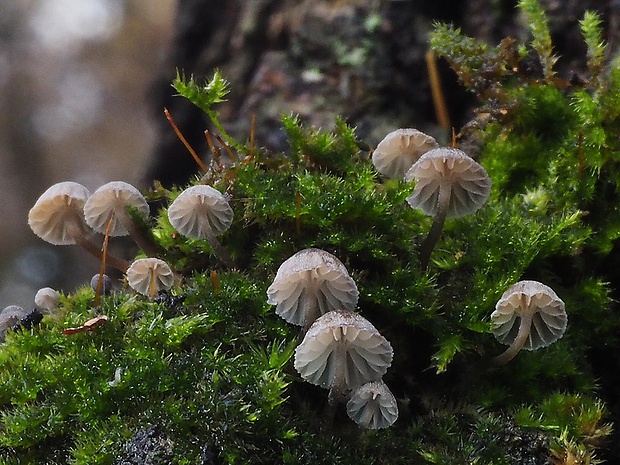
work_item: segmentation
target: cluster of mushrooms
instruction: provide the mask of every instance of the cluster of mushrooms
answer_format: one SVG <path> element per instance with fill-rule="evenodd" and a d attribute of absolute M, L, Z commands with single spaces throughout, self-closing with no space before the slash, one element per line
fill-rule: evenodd
<path fill-rule="evenodd" d="M 168 263 L 156 257 L 140 258 L 131 263 L 107 253 L 107 242 L 109 237 L 129 235 L 147 255 L 157 255 L 160 251 L 157 245 L 144 230 L 140 222 L 148 220 L 150 209 L 147 202 L 137 188 L 125 182 L 116 181 L 105 184 L 90 194 L 87 188 L 77 182 L 67 181 L 55 184 L 44 192 L 29 211 L 28 224 L 36 235 L 47 242 L 56 245 L 78 244 L 102 261 L 101 274 L 92 278 L 98 287 L 106 287 L 103 271 L 107 263 L 125 274 L 129 286 L 139 293 L 153 298 L 161 291 L 170 289 L 175 282 L 175 276 Z M 205 238 L 211 246 L 215 255 L 227 266 L 233 267 L 232 259 L 217 240 L 216 236 L 228 229 L 232 221 L 233 212 L 226 198 L 214 188 L 204 185 L 196 185 L 181 192 L 168 208 L 168 216 L 171 224 L 182 235 L 192 238 Z M 105 234 L 102 247 L 92 241 L 92 231 Z"/>
<path fill-rule="evenodd" d="M 298 252 L 281 264 L 273 282 L 267 290 L 268 303 L 276 306 L 276 313 L 288 322 L 303 327 L 305 335 L 295 352 L 294 366 L 303 379 L 313 384 L 329 389 L 329 400 L 332 405 L 345 400 L 348 416 L 363 428 L 377 429 L 389 427 L 396 421 L 398 414 L 396 399 L 382 379 L 392 362 L 393 352 L 391 345 L 370 322 L 355 311 L 359 296 L 358 288 L 342 262 L 335 256 L 321 249 L 309 248 Z"/>
<path fill-rule="evenodd" d="M 415 129 L 408 128 L 392 131 L 378 144 L 372 156 L 374 167 L 384 176 L 416 183 L 413 192 L 406 200 L 411 207 L 421 209 L 425 214 L 435 217 L 427 237 L 420 247 L 420 263 L 423 270 L 427 269 L 432 251 L 439 237 L 446 219 L 460 217 L 475 212 L 483 206 L 490 194 L 491 181 L 485 169 L 463 151 L 455 148 L 440 147 L 434 138 Z M 567 325 L 567 317 L 563 302 L 550 287 L 535 281 L 520 281 L 505 291 L 491 316 L 491 329 L 498 341 L 509 346 L 504 353 L 494 358 L 494 363 L 500 365 L 508 362 L 522 349 L 533 350 L 550 345 L 563 336 Z"/>
<path fill-rule="evenodd" d="M 349 417 L 363 428 L 378 429 L 391 426 L 399 416 L 396 399 L 382 379 L 392 362 L 393 352 L 391 345 L 369 321 L 356 312 L 359 296 L 358 288 L 342 262 L 335 256 L 323 250 L 311 248 L 299 251 L 281 264 L 267 292 L 268 303 L 276 306 L 276 313 L 288 322 L 301 327 L 305 334 L 295 353 L 294 367 L 304 380 L 330 390 L 328 398 L 331 405 L 345 401 Z M 91 195 L 86 187 L 74 182 L 60 182 L 44 192 L 29 212 L 28 222 L 34 234 L 54 245 L 77 244 L 102 260 L 101 272 L 90 283 L 96 289 L 108 290 L 111 286 L 103 272 L 106 263 L 124 273 L 129 286 L 139 293 L 154 299 L 160 291 L 171 289 L 176 276 L 166 262 L 156 257 L 161 251 L 141 225 L 151 214 L 147 202 L 136 188 L 124 182 L 116 181 L 103 185 Z M 484 168 L 460 149 L 440 147 L 433 138 L 414 129 L 400 129 L 389 133 L 372 154 L 372 163 L 383 176 L 415 182 L 415 188 L 406 200 L 412 208 L 418 208 L 435 219 L 420 249 L 420 263 L 423 270 L 427 270 L 431 254 L 447 218 L 455 218 L 475 212 L 483 206 L 490 194 L 491 182 Z M 491 330 L 498 340 L 509 347 L 492 361 L 497 365 L 507 363 L 522 349 L 533 350 L 547 346 L 563 336 L 567 323 L 564 303 L 550 287 L 535 281 L 520 281 L 504 292 L 491 316 Z M 208 185 L 197 185 L 182 191 L 168 207 L 168 217 L 171 224 L 180 234 L 190 238 L 206 240 L 217 258 L 228 268 L 234 268 L 234 261 L 217 239 L 232 223 L 233 211 L 224 195 Z M 130 263 L 107 253 L 108 237 L 129 235 L 150 258 L 141 258 Z M 5 330 L 24 318 L 24 313 L 10 307 L 0 314 L 0 328 Z M 59 304 L 56 294 L 37 306 L 48 311 Z M 91 241 L 92 231 L 104 234 L 103 247 Z"/>

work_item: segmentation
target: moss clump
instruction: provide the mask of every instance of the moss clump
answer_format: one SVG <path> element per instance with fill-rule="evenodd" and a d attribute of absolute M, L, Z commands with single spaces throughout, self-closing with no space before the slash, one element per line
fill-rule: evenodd
<path fill-rule="evenodd" d="M 461 131 L 460 140 L 474 141 L 482 150 L 474 154 L 487 170 L 494 184 L 488 203 L 474 215 L 447 221 L 427 272 L 421 271 L 417 251 L 433 220 L 404 203 L 413 187 L 402 181 L 381 179 L 353 129 L 339 119 L 331 133 L 306 127 L 295 117 L 283 117 L 283 128 L 290 142 L 290 153 L 274 154 L 225 136 L 204 175 L 189 184 L 207 183 L 229 196 L 235 219 L 220 239 L 236 263 L 236 269 L 224 270 L 206 241 L 183 238 L 171 226 L 164 207 L 145 225 L 179 278 L 169 293 L 150 300 L 125 290 L 102 298 L 96 309 L 93 290 L 85 287 L 63 297 L 59 315 L 46 317 L 38 327 L 8 334 L 0 353 L 0 463 L 43 463 L 306 464 L 546 463 L 552 457 L 559 463 L 593 463 L 594 456 L 616 458 L 608 448 L 612 417 L 620 412 L 620 391 L 603 370 L 620 367 L 617 332 L 620 322 L 616 291 L 620 221 L 618 193 L 620 62 L 605 62 L 598 18 L 589 12 L 581 23 L 589 50 L 586 60 L 592 77 L 584 83 L 571 86 L 554 73 L 554 60 L 543 13 L 535 1 L 523 0 L 520 5 L 532 19 L 532 42 L 520 45 L 508 39 L 494 49 L 464 36 L 452 26 L 437 25 L 431 41 L 434 50 L 448 59 L 465 84 L 481 100 L 477 119 Z M 347 418 L 344 406 L 328 406 L 324 390 L 301 381 L 290 361 L 302 335 L 278 317 L 267 303 L 266 291 L 281 263 L 295 252 L 311 246 L 335 254 L 347 266 L 360 291 L 359 310 L 393 344 L 394 362 L 384 379 L 399 401 L 400 419 L 388 430 L 363 431 Z M 536 279 L 550 285 L 566 303 L 570 325 L 563 339 L 544 350 L 520 353 L 507 367 L 493 368 L 488 361 L 503 350 L 491 335 L 489 316 L 503 291 L 520 279 Z M 179 75 L 174 84 L 178 92 L 200 106 L 220 129 L 214 105 L 225 97 L 226 83 L 219 74 L 202 86 Z M 108 315 L 108 323 L 74 335 L 62 335 L 63 328 L 79 326 L 97 314 Z M 155 183 L 148 198 L 166 206 L 186 185 L 168 190 Z"/>

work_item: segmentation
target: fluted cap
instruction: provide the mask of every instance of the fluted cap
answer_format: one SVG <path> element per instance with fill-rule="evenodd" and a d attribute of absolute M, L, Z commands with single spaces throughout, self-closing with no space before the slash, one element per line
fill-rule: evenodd
<path fill-rule="evenodd" d="M 525 314 L 533 315 L 529 335 L 523 347 L 528 350 L 533 350 L 550 345 L 562 337 L 567 326 L 567 316 L 564 303 L 551 288 L 539 282 L 526 280 L 518 282 L 505 291 L 497 303 L 495 311 L 491 314 L 492 332 L 499 342 L 510 346 L 516 338 L 518 333 L 521 319 Z"/>
<path fill-rule="evenodd" d="M 49 243 L 56 245 L 70 245 L 76 243 L 71 234 L 76 232 L 83 233 L 86 229 L 83 210 L 84 205 L 90 194 L 87 188 L 77 182 L 66 181 L 52 185 L 41 195 L 29 212 L 28 217 L 28 223 L 33 232 L 42 239 Z"/>
<path fill-rule="evenodd" d="M 274 281 L 267 291 L 268 303 L 276 306 L 276 313 L 290 323 L 301 326 L 308 326 L 321 315 L 333 310 L 354 310 L 358 301 L 359 293 L 356 285 L 342 262 L 335 256 L 321 249 L 309 248 L 298 252 L 282 263 L 277 272 Z"/>
<path fill-rule="evenodd" d="M 230 227 L 233 219 L 233 212 L 227 199 L 218 191 L 211 186 L 203 185 L 197 185 L 186 189 L 172 202 L 168 209 L 168 216 L 171 224 L 180 233 L 187 237 L 199 239 L 205 238 L 208 234 L 207 230 L 211 229 L 215 235 L 222 233 Z"/>
<path fill-rule="evenodd" d="M 134 261 L 127 270 L 126 275 L 128 284 L 140 294 L 154 298 L 159 291 L 171 289 L 174 281 L 174 275 L 170 267 L 165 261 L 155 258 L 142 258 Z"/>
<path fill-rule="evenodd" d="M 367 319 L 356 313 L 345 311 L 331 311 L 318 318 L 309 329 L 300 345 L 296 348 L 294 365 L 296 369 L 306 381 L 327 388 L 335 388 L 341 390 L 353 389 L 368 382 L 380 379 L 386 372 L 392 362 L 393 352 L 391 345 Z"/>
<path fill-rule="evenodd" d="M 364 384 L 353 391 L 346 407 L 349 417 L 361 427 L 369 429 L 379 429 L 386 428 L 392 425 L 398 417 L 398 408 L 396 400 L 394 396 L 387 386 L 381 379 Z"/>
<path fill-rule="evenodd" d="M 405 175 L 406 181 L 415 181 L 415 188 L 412 194 L 406 199 L 412 208 L 418 208 L 428 215 L 435 216 L 438 211 L 438 201 L 440 186 L 451 187 L 450 200 L 446 218 L 454 218 L 473 213 L 483 206 L 489 196 L 491 187 L 491 181 L 484 168 L 464 152 L 458 149 L 441 147 L 429 151 L 421 156 L 419 160 L 412 165 Z"/>
<path fill-rule="evenodd" d="M 87 224 L 97 232 L 104 233 L 113 214 L 114 218 L 110 231 L 110 236 L 124 236 L 129 234 L 128 226 L 129 216 L 126 210 L 127 206 L 133 207 L 143 217 L 148 217 L 150 210 L 148 205 L 145 199 L 137 188 L 123 181 L 112 181 L 100 187 L 89 197 L 84 206 L 84 213 Z"/>
<path fill-rule="evenodd" d="M 423 154 L 432 149 L 438 147 L 436 140 L 432 137 L 416 129 L 408 128 L 391 131 L 377 146 L 372 155 L 372 161 L 377 171 L 386 176 L 392 178 L 403 179 L 408 170 Z"/>

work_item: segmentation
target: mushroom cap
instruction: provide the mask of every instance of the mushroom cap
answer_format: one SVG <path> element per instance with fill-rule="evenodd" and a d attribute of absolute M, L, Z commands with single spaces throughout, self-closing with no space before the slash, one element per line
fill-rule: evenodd
<path fill-rule="evenodd" d="M 483 167 L 464 152 L 458 149 L 442 147 L 430 150 L 419 158 L 406 173 L 405 180 L 410 181 L 415 180 L 415 188 L 412 194 L 406 199 L 412 208 L 418 208 L 428 215 L 435 216 L 438 211 L 438 201 L 440 186 L 451 187 L 450 202 L 446 218 L 454 218 L 473 213 L 483 206 L 489 196 L 491 187 L 491 181 L 486 171 Z"/>
<path fill-rule="evenodd" d="M 83 232 L 86 228 L 83 210 L 84 205 L 90 194 L 87 188 L 77 182 L 66 181 L 52 185 L 41 195 L 29 212 L 28 217 L 28 223 L 33 232 L 42 239 L 49 243 L 56 245 L 70 245 L 75 243 L 68 230 L 76 226 Z"/>
<path fill-rule="evenodd" d="M 505 291 L 497 303 L 495 311 L 491 314 L 492 332 L 499 342 L 510 346 L 517 336 L 522 316 L 526 314 L 533 314 L 530 333 L 523 347 L 528 350 L 533 350 L 550 345 L 562 337 L 567 325 L 567 316 L 564 303 L 551 288 L 539 282 L 526 280 L 518 282 Z"/>
<path fill-rule="evenodd" d="M 16 305 L 10 305 L 3 309 L 0 313 L 0 342 L 4 342 L 6 332 L 16 324 L 20 322 L 29 312 L 21 307 Z"/>
<path fill-rule="evenodd" d="M 363 428 L 372 429 L 377 429 L 386 428 L 392 425 L 398 417 L 398 408 L 396 400 L 394 396 L 387 386 L 381 379 L 364 384 L 353 391 L 349 400 L 346 405 L 347 412 L 350 418 Z"/>
<path fill-rule="evenodd" d="M 174 275 L 170 267 L 165 261 L 155 258 L 142 258 L 134 261 L 128 268 L 126 273 L 128 284 L 139 293 L 146 296 L 152 296 L 162 290 L 167 290 L 171 288 L 174 281 Z"/>
<path fill-rule="evenodd" d="M 311 323 L 319 316 L 333 310 L 354 310 L 358 302 L 359 292 L 356 285 L 342 262 L 335 256 L 321 249 L 309 248 L 298 252 L 282 263 L 277 272 L 274 280 L 267 291 L 268 303 L 276 306 L 276 313 L 288 322 L 295 325 L 306 326 Z"/>
<path fill-rule="evenodd" d="M 372 162 L 376 169 L 382 174 L 390 178 L 394 178 L 403 179 L 409 168 L 419 159 L 421 155 L 434 148 L 438 147 L 438 144 L 434 138 L 420 131 L 410 128 L 406 128 L 393 131 L 386 135 L 384 139 L 378 144 L 372 155 Z"/>
<path fill-rule="evenodd" d="M 211 186 L 203 185 L 197 185 L 185 189 L 172 203 L 168 209 L 168 215 L 170 222 L 174 228 L 186 237 L 201 239 L 206 237 L 210 228 L 216 234 L 222 233 L 230 227 L 233 217 L 233 212 L 227 199 L 218 191 Z"/>
<path fill-rule="evenodd" d="M 113 284 L 111 278 L 106 274 L 102 274 L 102 280 L 101 293 L 105 295 L 111 293 Z M 93 290 L 97 289 L 99 283 L 100 275 L 98 272 L 97 274 L 93 275 L 90 281 L 90 286 Z"/>
<path fill-rule="evenodd" d="M 58 307 L 59 303 L 59 295 L 57 291 L 49 287 L 45 287 L 40 289 L 39 289 L 35 295 L 34 300 L 36 308 L 41 311 L 46 313 L 50 313 Z"/>
<path fill-rule="evenodd" d="M 103 185 L 93 192 L 84 205 L 84 214 L 86 222 L 91 228 L 100 233 L 105 233 L 112 214 L 114 213 L 114 219 L 110 231 L 110 236 L 123 236 L 129 234 L 127 223 L 129 216 L 126 210 L 126 206 L 131 206 L 142 216 L 146 218 L 150 212 L 149 206 L 139 190 L 130 184 L 122 181 L 114 181 Z"/>
<path fill-rule="evenodd" d="M 391 345 L 370 322 L 357 313 L 345 311 L 331 311 L 318 318 L 309 329 L 300 345 L 296 348 L 294 366 L 303 378 L 310 383 L 326 388 L 353 389 L 368 382 L 380 379 L 391 365 L 393 354 Z"/>

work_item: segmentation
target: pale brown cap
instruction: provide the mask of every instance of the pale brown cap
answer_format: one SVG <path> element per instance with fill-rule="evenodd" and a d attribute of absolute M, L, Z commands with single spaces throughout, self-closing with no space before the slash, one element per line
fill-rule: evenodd
<path fill-rule="evenodd" d="M 404 178 L 408 181 L 415 181 L 415 188 L 412 194 L 406 199 L 412 208 L 418 208 L 428 215 L 435 216 L 438 210 L 438 199 L 441 184 L 451 188 L 450 201 L 446 217 L 454 218 L 473 213 L 483 206 L 489 196 L 491 187 L 491 180 L 483 167 L 464 152 L 458 149 L 441 147 L 427 151 L 407 172 Z"/>
<path fill-rule="evenodd" d="M 233 219 L 233 212 L 227 199 L 218 191 L 211 186 L 203 185 L 197 185 L 184 190 L 172 203 L 168 209 L 168 215 L 171 225 L 184 236 L 192 238 L 201 239 L 207 236 L 206 229 L 211 228 L 214 234 L 224 233 L 230 226 Z"/>
<path fill-rule="evenodd" d="M 423 154 L 432 149 L 438 147 L 436 140 L 432 137 L 416 129 L 408 128 L 391 131 L 377 146 L 372 155 L 372 162 L 376 169 L 382 174 L 390 178 L 403 179 L 408 170 Z"/>
<path fill-rule="evenodd" d="M 152 298 L 156 296 L 159 291 L 170 289 L 174 282 L 174 275 L 170 267 L 165 261 L 155 258 L 142 258 L 134 261 L 127 270 L 126 274 L 128 284 L 139 293 Z"/>
<path fill-rule="evenodd" d="M 309 329 L 300 345 L 296 348 L 294 365 L 296 369 L 306 381 L 327 388 L 334 388 L 339 391 L 353 389 L 368 382 L 380 379 L 386 372 L 392 362 L 393 352 L 391 345 L 367 319 L 356 313 L 345 311 L 331 311 L 318 318 Z"/>
<path fill-rule="evenodd" d="M 29 212 L 28 217 L 28 223 L 33 232 L 42 239 L 49 243 L 56 245 L 70 245 L 76 243 L 69 231 L 73 230 L 82 233 L 87 229 L 84 219 L 83 208 L 90 194 L 87 188 L 77 182 L 68 181 L 51 185 L 39 198 Z"/>
<path fill-rule="evenodd" d="M 396 400 L 394 396 L 387 386 L 381 379 L 364 384 L 353 391 L 349 400 L 346 405 L 347 412 L 350 418 L 363 428 L 372 429 L 380 429 L 389 427 L 398 419 L 398 408 Z"/>
<path fill-rule="evenodd" d="M 148 217 L 150 210 L 148 205 L 145 199 L 137 188 L 123 181 L 112 181 L 100 187 L 89 197 L 84 206 L 84 213 L 87 224 L 96 231 L 104 234 L 113 213 L 114 217 L 110 231 L 110 236 L 124 236 L 130 234 L 127 225 L 130 220 L 129 214 L 126 210 L 127 206 L 133 207 L 144 218 Z"/>
<path fill-rule="evenodd" d="M 518 282 L 505 291 L 497 303 L 495 311 L 491 314 L 492 332 L 499 342 L 510 346 L 516 338 L 519 330 L 521 318 L 526 314 L 533 315 L 529 335 L 523 347 L 528 350 L 533 350 L 550 345 L 562 337 L 567 326 L 567 316 L 564 303 L 550 287 L 536 281 L 525 280 Z"/>
<path fill-rule="evenodd" d="M 321 249 L 310 248 L 299 251 L 282 263 L 277 272 L 273 282 L 267 291 L 268 303 L 276 306 L 276 313 L 291 324 L 307 327 L 321 315 L 333 310 L 354 310 L 358 301 L 359 293 L 356 285 L 342 262 L 335 256 Z"/>
<path fill-rule="evenodd" d="M 36 294 L 34 300 L 36 308 L 46 313 L 50 313 L 58 307 L 60 299 L 58 292 L 52 288 L 48 287 L 45 287 L 38 290 Z"/>

